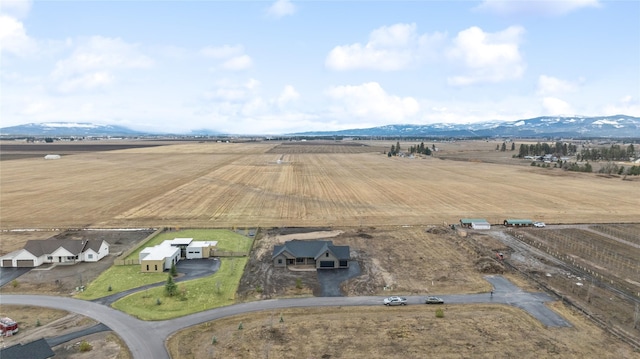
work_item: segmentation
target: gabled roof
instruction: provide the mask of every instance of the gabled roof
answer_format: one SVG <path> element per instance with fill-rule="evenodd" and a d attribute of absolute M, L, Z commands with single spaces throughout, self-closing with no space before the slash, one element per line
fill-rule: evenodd
<path fill-rule="evenodd" d="M 297 258 L 312 258 L 316 259 L 328 250 L 332 253 L 339 259 L 350 259 L 350 253 L 349 246 L 334 246 L 331 241 L 314 241 L 292 240 L 293 241 L 288 241 L 283 245 L 275 245 L 272 257 L 273 258 L 285 252 L 286 252 Z"/>
<path fill-rule="evenodd" d="M 59 248 L 62 247 L 71 253 L 77 254 L 81 253 L 85 245 L 86 241 L 82 240 L 58 239 L 48 239 L 46 240 L 30 240 L 25 244 L 24 249 L 28 251 L 32 254 L 39 257 L 40 256 L 53 253 L 55 251 Z"/>
<path fill-rule="evenodd" d="M 17 344 L 0 350 L 0 358 L 5 359 L 22 359 L 26 358 L 33 359 L 46 359 L 55 356 L 55 354 L 44 338 L 25 344 Z"/>
<path fill-rule="evenodd" d="M 82 253 L 85 249 L 90 248 L 97 252 L 99 251 L 100 247 L 104 241 L 102 240 L 82 240 L 60 239 L 49 239 L 45 240 L 30 240 L 25 244 L 24 249 L 37 257 L 55 252 L 59 248 L 61 247 L 70 252 L 76 255 Z"/>

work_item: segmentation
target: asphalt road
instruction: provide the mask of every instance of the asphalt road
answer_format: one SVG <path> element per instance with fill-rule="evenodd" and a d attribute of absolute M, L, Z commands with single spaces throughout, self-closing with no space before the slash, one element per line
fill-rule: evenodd
<path fill-rule="evenodd" d="M 16 304 L 49 307 L 77 313 L 95 319 L 110 328 L 122 338 L 135 359 L 170 359 L 164 344 L 166 338 L 171 334 L 182 329 L 198 324 L 243 313 L 275 309 L 303 307 L 382 305 L 383 297 L 375 296 L 345 297 L 320 297 L 266 300 L 238 304 L 214 309 L 170 320 L 149 322 L 142 321 L 107 306 L 96 303 L 70 298 L 50 296 L 24 295 L 1 295 L 0 300 L 3 304 Z M 493 293 L 451 295 L 441 296 L 447 304 L 488 303 L 496 303 L 510 305 L 523 309 L 542 322 L 546 327 L 571 326 L 568 322 L 545 306 L 544 302 L 553 301 L 551 297 L 543 293 L 525 292 L 501 276 L 487 276 L 486 278 L 494 287 Z M 426 296 L 406 296 L 408 304 L 423 304 Z"/>

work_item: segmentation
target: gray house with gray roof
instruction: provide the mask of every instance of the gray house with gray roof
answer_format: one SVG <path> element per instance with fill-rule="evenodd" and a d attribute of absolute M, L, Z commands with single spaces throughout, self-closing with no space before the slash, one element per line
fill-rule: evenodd
<path fill-rule="evenodd" d="M 349 268 L 350 251 L 349 246 L 336 246 L 330 241 L 313 241 L 293 240 L 285 242 L 283 245 L 276 245 L 273 250 L 272 259 L 274 267 L 303 266 L 312 266 L 318 269 L 326 269 Z"/>

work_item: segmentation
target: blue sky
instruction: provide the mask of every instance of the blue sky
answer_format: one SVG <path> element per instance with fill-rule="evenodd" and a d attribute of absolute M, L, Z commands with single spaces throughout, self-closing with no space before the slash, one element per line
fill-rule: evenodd
<path fill-rule="evenodd" d="M 493 120 L 515 120 L 546 115 L 640 115 L 640 2 L 583 0 L 551 1 L 163 1 L 45 1 L 3 0 L 0 4 L 0 110 L 2 127 L 37 122 L 87 122 L 120 125 L 147 131 L 185 132 L 202 129 L 239 134 L 279 134 L 315 130 L 335 130 L 397 124 L 466 123 Z"/>

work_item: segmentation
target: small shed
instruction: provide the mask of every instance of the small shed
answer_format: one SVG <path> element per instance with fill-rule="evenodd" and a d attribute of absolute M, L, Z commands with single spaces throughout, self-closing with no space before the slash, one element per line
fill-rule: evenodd
<path fill-rule="evenodd" d="M 60 155 L 56 154 L 48 154 L 43 158 L 46 160 L 53 160 L 60 159 L 61 157 Z"/>
<path fill-rule="evenodd" d="M 474 228 L 473 225 L 475 223 L 484 223 L 488 224 L 488 223 L 486 219 L 474 218 L 463 218 L 461 219 L 460 220 L 460 224 L 462 227 L 469 228 Z"/>
<path fill-rule="evenodd" d="M 486 221 L 484 222 L 472 222 L 471 227 L 472 225 L 472 229 L 479 230 L 487 230 L 491 229 L 491 225 L 487 222 Z"/>
<path fill-rule="evenodd" d="M 504 222 L 504 226 L 515 227 L 529 227 L 533 226 L 533 221 L 528 219 L 505 219 Z"/>

